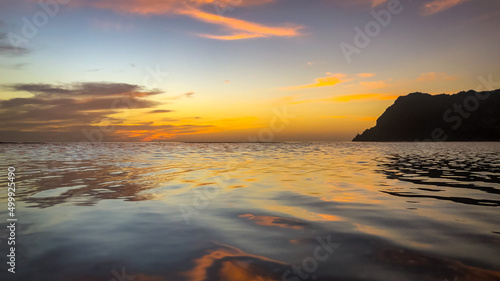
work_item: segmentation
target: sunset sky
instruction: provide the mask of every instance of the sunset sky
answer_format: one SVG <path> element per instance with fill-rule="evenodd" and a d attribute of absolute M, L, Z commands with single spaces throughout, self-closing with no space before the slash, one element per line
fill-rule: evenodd
<path fill-rule="evenodd" d="M 478 76 L 500 78 L 500 0 L 432 0 L 428 1 L 342 0 L 95 0 L 23 0 L 0 2 L 0 141 L 291 141 L 348 140 L 375 124 L 375 120 L 398 96 L 419 91 L 433 94 L 450 93 L 479 88 Z M 341 47 L 348 45 L 357 50 L 346 57 Z M 360 29 L 369 40 L 356 45 Z M 373 17 L 380 15 L 381 24 Z"/>

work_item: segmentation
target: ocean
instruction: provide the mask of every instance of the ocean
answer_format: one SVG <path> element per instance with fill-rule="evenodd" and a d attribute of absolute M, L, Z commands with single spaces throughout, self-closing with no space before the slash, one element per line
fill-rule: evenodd
<path fill-rule="evenodd" d="M 214 280 L 240 281 L 247 280 L 378 280 L 382 281 L 429 280 L 500 280 L 500 143 L 383 143 L 315 142 L 309 143 L 94 143 L 0 144 L 0 227 L 0 280 L 66 280 L 139 281 L 182 280 L 191 281 Z M 15 182 L 14 202 L 15 209 L 8 210 L 8 182 Z M 8 271 L 9 265 L 11 240 L 15 240 L 15 274 Z M 9 167 L 14 171 L 15 179 L 8 180 Z M 10 227 L 16 218 L 14 231 Z"/>

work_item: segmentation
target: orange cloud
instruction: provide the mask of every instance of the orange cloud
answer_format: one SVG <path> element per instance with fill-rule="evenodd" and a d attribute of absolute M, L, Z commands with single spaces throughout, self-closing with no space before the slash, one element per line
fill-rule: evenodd
<path fill-rule="evenodd" d="M 333 74 L 329 72 L 326 72 L 327 77 L 317 78 L 314 83 L 303 85 L 282 88 L 282 90 L 294 90 L 312 88 L 320 87 L 331 86 L 344 82 L 348 82 L 350 81 L 368 78 L 375 76 L 375 74 L 371 73 L 359 73 L 356 75 L 350 75 L 339 73 Z M 359 84 L 364 86 L 364 90 L 369 89 L 373 89 L 386 87 L 389 85 L 384 81 L 380 81 L 366 82 L 360 81 Z M 344 87 L 351 87 L 355 85 L 347 85 Z"/>
<path fill-rule="evenodd" d="M 266 37 L 276 36 L 285 37 L 292 37 L 300 35 L 298 29 L 303 28 L 299 26 L 277 27 L 273 27 L 251 22 L 228 17 L 225 17 L 209 13 L 190 7 L 185 7 L 187 8 L 178 11 L 179 14 L 185 15 L 203 22 L 219 25 L 234 32 L 233 34 L 221 36 L 201 34 L 200 36 L 213 39 L 226 40 L 249 39 L 247 38 Z"/>
<path fill-rule="evenodd" d="M 435 0 L 424 4 L 423 8 L 422 9 L 422 15 L 426 16 L 438 13 L 458 5 L 468 1 L 470 0 Z"/>
<path fill-rule="evenodd" d="M 101 1 L 89 0 L 71 0 L 69 5 L 84 7 L 91 7 L 110 10 L 121 13 L 126 13 L 146 15 L 182 14 L 204 22 L 221 25 L 233 32 L 228 35 L 199 34 L 201 37 L 219 40 L 238 40 L 276 36 L 289 37 L 300 36 L 298 30 L 302 28 L 301 26 L 277 26 L 279 27 L 267 26 L 247 21 L 230 18 L 203 11 L 198 8 L 213 6 L 217 11 L 217 7 L 243 7 L 269 4 L 276 0 L 241 0 L 237 1 L 231 0 L 139 0 L 105 0 Z M 424 4 L 422 15 L 429 15 L 437 13 L 468 1 L 469 0 L 435 0 Z M 344 1 L 334 0 L 338 4 L 369 4 L 373 7 L 380 5 L 387 2 L 387 0 L 360 0 Z M 117 28 L 116 25 L 109 26 L 107 23 L 106 28 Z"/>
<path fill-rule="evenodd" d="M 317 102 L 345 102 L 365 100 L 393 100 L 399 97 L 398 95 L 382 94 L 378 94 L 375 93 L 371 94 L 362 94 L 346 95 L 334 97 L 315 99 L 295 100 L 294 96 L 279 98 L 284 103 L 290 105 L 294 105 L 306 103 Z M 346 118 L 351 116 L 322 116 L 322 118 Z"/>
<path fill-rule="evenodd" d="M 75 6 L 92 7 L 96 8 L 112 10 L 117 12 L 147 15 L 176 14 L 178 9 L 184 9 L 184 7 L 190 6 L 197 7 L 209 5 L 221 7 L 229 6 L 232 7 L 239 7 L 261 5 L 275 1 L 273 0 L 239 0 L 236 5 L 234 0 L 167 0 L 105 0 L 101 1 L 87 0 L 73 0 L 68 4 Z"/>
<path fill-rule="evenodd" d="M 200 34 L 201 37 L 220 40 L 237 40 L 264 37 L 280 36 L 283 37 L 291 37 L 300 35 L 298 30 L 303 27 L 292 25 L 275 27 L 227 17 L 220 15 L 203 11 L 199 9 L 208 5 L 212 5 L 215 13 L 217 8 L 226 7 L 239 7 L 261 5 L 267 4 L 275 0 L 239 0 L 236 5 L 235 0 L 165 0 L 161 1 L 157 0 L 106 0 L 102 1 L 84 0 L 71 0 L 70 5 L 81 7 L 91 7 L 110 10 L 120 13 L 126 13 L 144 15 L 164 15 L 169 14 L 184 15 L 203 22 L 220 25 L 232 33 L 228 35 L 220 35 Z"/>
<path fill-rule="evenodd" d="M 361 73 L 357 74 L 359 77 L 364 78 L 369 78 L 375 76 L 375 74 L 371 73 Z"/>
<path fill-rule="evenodd" d="M 450 76 L 446 73 L 442 73 L 431 72 L 427 73 L 424 73 L 419 76 L 416 80 L 416 81 L 420 82 L 439 81 L 451 80 L 455 80 L 458 78 L 455 76 Z"/>
<path fill-rule="evenodd" d="M 284 90 L 295 90 L 312 88 L 329 86 L 333 86 L 340 83 L 345 82 L 350 80 L 345 80 L 343 79 L 347 76 L 345 74 L 339 73 L 336 74 L 326 73 L 331 76 L 317 78 L 314 83 L 303 85 L 289 87 L 281 88 Z"/>

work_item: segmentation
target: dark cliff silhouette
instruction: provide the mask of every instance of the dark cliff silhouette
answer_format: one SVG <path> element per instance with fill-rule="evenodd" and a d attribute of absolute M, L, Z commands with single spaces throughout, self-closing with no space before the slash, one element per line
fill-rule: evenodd
<path fill-rule="evenodd" d="M 378 119 L 375 127 L 365 130 L 362 134 L 355 137 L 352 141 L 500 141 L 500 89 L 492 91 L 477 92 L 472 90 L 451 95 L 443 94 L 433 96 L 425 93 L 412 93 L 406 96 L 399 97 Z"/>

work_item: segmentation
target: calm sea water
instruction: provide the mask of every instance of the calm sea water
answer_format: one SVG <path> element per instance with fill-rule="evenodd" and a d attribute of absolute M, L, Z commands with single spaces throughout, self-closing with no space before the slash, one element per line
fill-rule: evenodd
<path fill-rule="evenodd" d="M 213 280 L 398 280 L 500 280 L 500 143 L 293 143 L 261 144 L 103 143 L 97 144 L 0 144 L 0 186 L 0 242 L 1 280 L 69 280 L 136 281 L 183 280 L 190 281 Z M 16 168 L 16 274 L 7 273 L 7 169 L 10 165 Z"/>

